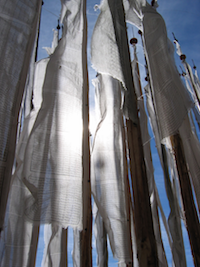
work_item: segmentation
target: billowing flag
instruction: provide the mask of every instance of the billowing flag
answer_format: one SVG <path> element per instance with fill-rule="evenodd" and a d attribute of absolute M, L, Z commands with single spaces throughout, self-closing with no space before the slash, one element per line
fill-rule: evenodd
<path fill-rule="evenodd" d="M 68 226 L 82 230 L 82 217 L 83 219 L 82 206 L 83 199 L 82 190 L 82 181 L 83 169 L 82 165 L 83 121 L 82 113 L 83 105 L 83 81 L 87 77 L 83 77 L 82 64 L 83 14 L 83 5 L 82 1 L 64 1 L 65 12 L 62 18 L 64 26 L 62 38 L 51 57 L 47 66 L 46 74 L 43 86 L 43 101 L 34 125 L 27 143 L 25 154 L 23 169 L 23 175 L 21 178 L 29 191 L 25 200 L 26 205 L 25 212 L 25 216 L 30 220 L 37 222 L 58 224 L 64 228 Z"/>
<path fill-rule="evenodd" d="M 30 60 L 34 45 L 42 1 L 38 1 L 34 0 L 30 2 L 26 0 L 19 1 L 15 0 L 0 0 L 0 30 L 1 34 L 0 47 L 0 59 L 1 63 L 0 80 L 0 92 L 1 96 L 0 101 L 0 138 L 1 142 L 0 151 L 0 189 L 1 193 L 0 198 L 0 231 L 2 231 L 7 199 L 10 183 L 15 151 L 18 117 L 26 80 Z"/>
<path fill-rule="evenodd" d="M 153 90 L 154 105 L 156 106 L 156 111 L 158 119 L 159 128 L 161 140 L 166 137 L 173 135 L 181 125 L 188 111 L 191 107 L 192 103 L 188 94 L 183 85 L 173 59 L 173 50 L 168 40 L 167 35 L 166 27 L 163 19 L 159 13 L 148 4 L 142 9 L 144 16 L 143 20 L 144 34 L 144 40 L 145 50 L 150 76 L 150 80 Z"/>
<path fill-rule="evenodd" d="M 114 257 L 118 259 L 120 264 L 124 264 L 132 262 L 130 234 L 130 225 L 127 205 L 128 205 L 126 196 L 128 191 L 125 179 L 126 179 L 126 169 L 125 152 L 123 130 L 123 125 L 121 105 L 121 85 L 119 81 L 108 75 L 104 74 L 97 77 L 99 82 L 98 86 L 99 104 L 101 115 L 101 120 L 97 128 L 93 143 L 93 147 L 91 159 L 92 169 L 91 181 L 93 197 L 98 208 L 98 211 L 102 218 L 110 241 L 111 247 Z"/>

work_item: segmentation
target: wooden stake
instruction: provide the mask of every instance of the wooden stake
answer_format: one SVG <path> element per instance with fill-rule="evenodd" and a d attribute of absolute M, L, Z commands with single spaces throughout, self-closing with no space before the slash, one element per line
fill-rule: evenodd
<path fill-rule="evenodd" d="M 61 241 L 61 255 L 60 266 L 62 267 L 66 267 L 68 266 L 68 262 L 67 247 L 68 230 L 69 229 L 66 229 L 62 228 Z"/>
<path fill-rule="evenodd" d="M 126 241 L 129 242 L 130 246 L 130 252 L 129 252 L 131 256 L 132 260 L 132 262 L 129 263 L 125 266 L 129 267 L 133 266 L 133 252 L 132 246 L 131 229 L 131 212 L 132 206 L 131 201 L 132 203 L 131 197 L 130 186 L 128 174 L 128 163 L 127 158 L 125 137 L 126 135 L 125 131 L 125 127 L 123 119 L 123 117 L 121 118 L 123 127 L 122 132 L 123 143 L 124 149 L 124 160 L 125 164 L 124 173 L 124 180 L 126 195 L 125 193 L 126 203 L 126 208 L 128 224 L 128 230 L 130 234 L 130 239 Z M 133 209 L 132 212 L 133 214 Z"/>
<path fill-rule="evenodd" d="M 142 267 L 149 266 L 158 266 L 157 248 L 153 228 L 153 223 L 152 219 L 150 203 L 148 185 L 147 180 L 146 169 L 144 159 L 142 143 L 139 124 L 135 124 L 130 120 L 126 121 L 127 126 L 128 144 L 129 148 L 130 166 L 131 176 L 132 182 L 132 186 L 134 201 L 135 227 L 137 245 L 137 249 L 139 264 Z"/>
<path fill-rule="evenodd" d="M 83 6 L 83 24 L 84 22 L 83 29 L 82 53 L 83 79 L 83 136 L 83 141 L 82 148 L 83 158 L 82 162 L 83 174 L 83 230 L 80 234 L 80 246 L 81 252 L 80 267 L 92 267 L 92 218 L 91 195 L 90 171 L 90 158 L 89 125 L 89 102 L 88 98 L 89 90 L 89 86 L 87 69 L 87 28 L 86 5 L 86 0 L 84 0 L 82 4 Z"/>
<path fill-rule="evenodd" d="M 192 190 L 185 157 L 184 152 L 182 141 L 179 132 L 171 137 L 171 141 L 174 152 L 177 168 L 179 178 L 179 182 L 181 191 L 182 198 L 185 215 L 188 234 L 192 251 L 193 258 L 194 264 L 196 267 L 200 267 L 200 228 L 199 221 L 196 209 L 194 202 Z"/>
<path fill-rule="evenodd" d="M 28 267 L 34 267 L 36 262 L 37 249 L 38 245 L 39 233 L 40 226 L 37 225 L 33 225 L 31 241 L 31 244 L 29 254 L 28 263 Z"/>
<path fill-rule="evenodd" d="M 134 202 L 135 223 L 135 227 L 138 257 L 140 267 L 154 267 L 158 266 L 157 248 L 154 234 L 148 187 L 145 163 L 144 159 L 139 120 L 137 112 L 137 103 L 133 81 L 132 72 L 126 27 L 124 10 L 122 0 L 118 1 L 114 0 L 108 0 L 108 5 L 109 5 L 115 32 L 116 42 L 118 45 L 120 60 L 126 88 L 132 97 L 130 103 L 130 98 L 126 99 L 133 109 L 133 113 L 135 118 L 134 122 L 131 120 L 126 120 L 130 162 L 130 167 L 132 182 Z M 120 21 L 120 28 L 119 26 L 118 21 Z"/>

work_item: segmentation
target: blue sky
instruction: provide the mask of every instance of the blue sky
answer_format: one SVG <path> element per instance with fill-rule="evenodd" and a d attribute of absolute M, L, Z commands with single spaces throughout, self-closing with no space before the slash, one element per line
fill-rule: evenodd
<path fill-rule="evenodd" d="M 157 10 L 163 17 L 167 27 L 168 37 L 173 41 L 172 31 L 173 31 L 181 46 L 182 51 L 187 57 L 187 62 L 192 66 L 192 60 L 194 60 L 198 73 L 200 73 L 200 0 L 193 0 L 189 2 L 188 0 L 169 0 L 167 1 L 158 1 L 159 6 Z M 57 27 L 57 23 L 60 12 L 60 0 L 44 0 L 44 4 L 42 8 L 41 25 L 39 40 L 38 60 L 47 56 L 46 51 L 41 48 L 51 46 L 53 34 L 52 29 Z M 92 128 L 95 123 L 94 108 L 94 90 L 91 81 L 95 77 L 96 73 L 91 67 L 90 60 L 90 48 L 89 50 L 90 41 L 94 25 L 100 11 L 94 11 L 94 5 L 99 3 L 100 0 L 88 0 L 87 3 L 88 31 L 88 61 L 90 85 L 90 102 L 91 120 Z M 166 217 L 169 215 L 169 209 L 165 192 L 163 176 L 156 151 L 155 144 L 153 137 L 151 143 L 153 160 L 155 171 L 155 178 Z M 139 37 L 138 38 L 139 42 L 137 46 L 142 84 L 143 86 L 147 85 L 144 79 L 145 76 L 144 61 L 142 50 L 142 46 Z M 185 243 L 186 254 L 188 266 L 194 266 L 193 263 L 190 248 L 187 237 L 185 226 L 183 232 Z M 171 254 L 169 250 L 168 240 L 161 220 L 162 235 L 169 264 L 169 266 L 172 266 Z M 37 267 L 40 267 L 40 264 L 42 255 L 42 251 L 44 244 L 41 237 L 39 246 L 39 256 L 37 262 Z M 68 256 L 70 257 L 71 252 L 73 248 L 72 230 L 69 234 Z M 128 31 L 130 35 L 133 31 L 137 37 L 137 30 L 128 24 Z M 110 259 L 109 266 L 117 266 L 117 261 L 114 261 L 111 256 Z M 181 64 L 179 57 L 175 54 L 175 59 L 178 69 Z M 94 266 L 96 266 L 95 251 L 94 248 L 93 253 L 93 258 Z M 73 266 L 70 259 L 68 267 Z M 41 230 L 41 236 L 43 233 L 43 227 Z M 93 247 L 95 248 L 95 242 L 93 241 Z M 130 50 L 132 52 L 131 47 Z"/>

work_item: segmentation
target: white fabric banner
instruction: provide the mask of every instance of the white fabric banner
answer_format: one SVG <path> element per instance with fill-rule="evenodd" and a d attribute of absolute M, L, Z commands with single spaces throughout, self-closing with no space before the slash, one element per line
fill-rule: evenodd
<path fill-rule="evenodd" d="M 67 267 L 67 232 L 68 230 L 54 224 L 45 224 L 44 229 L 44 233 L 45 249 L 43 257 L 42 265 L 40 266 L 45 267 Z"/>
<path fill-rule="evenodd" d="M 110 242 L 114 257 L 118 259 L 120 264 L 125 263 L 132 262 L 132 256 L 130 253 L 130 232 L 128 219 L 126 197 L 127 191 L 125 183 L 125 171 L 126 167 L 125 156 L 125 151 L 122 126 L 123 127 L 121 104 L 121 87 L 120 82 L 108 75 L 98 75 L 99 84 L 98 91 L 99 89 L 99 102 L 102 120 L 100 122 L 94 138 L 93 149 L 91 159 L 92 168 L 91 177 L 92 193 L 100 214 L 103 219 Z"/>
<path fill-rule="evenodd" d="M 142 31 L 143 31 L 143 26 L 142 22 L 143 18 L 142 10 L 142 6 L 145 6 L 146 4 L 146 0 L 123 0 L 124 7 L 126 16 L 126 21 L 134 25 L 139 29 Z"/>
<path fill-rule="evenodd" d="M 24 89 L 31 56 L 33 50 L 42 1 L 34 0 L 33 1 L 25 0 L 20 1 L 16 0 L 0 0 L 0 30 L 1 34 L 0 43 L 0 59 L 1 63 L 0 70 L 0 92 L 1 96 L 0 101 L 0 138 L 1 142 L 0 149 L 0 189 L 1 193 L 0 200 L 0 230 L 2 230 L 4 217 L 12 170 L 15 152 L 18 117 Z"/>
<path fill-rule="evenodd" d="M 93 207 L 94 225 L 94 232 L 96 243 L 97 259 L 96 264 L 97 262 L 97 267 L 108 267 L 108 258 L 107 239 L 107 235 L 103 220 L 97 207 L 94 201 Z"/>
<path fill-rule="evenodd" d="M 25 153 L 22 180 L 29 190 L 29 194 L 25 200 L 26 204 L 25 215 L 28 219 L 40 223 L 54 223 L 65 228 L 69 226 L 82 230 L 82 207 L 83 203 L 82 188 L 82 153 L 83 131 L 82 105 L 83 91 L 83 80 L 87 78 L 83 76 L 82 65 L 83 13 L 83 1 L 71 1 L 64 2 L 65 12 L 63 18 L 64 29 L 63 30 L 63 36 L 54 52 L 51 56 L 47 66 L 46 75 L 43 86 L 43 102 L 28 140 Z"/>
<path fill-rule="evenodd" d="M 1 256 L 0 260 L 2 265 L 0 266 L 19 267 L 26 267 L 31 258 L 32 253 L 37 247 L 37 240 L 33 243 L 31 239 L 31 235 L 37 235 L 37 227 L 33 225 L 33 223 L 24 220 L 24 216 L 25 204 L 24 200 L 27 196 L 29 194 L 28 189 L 24 185 L 21 179 L 23 170 L 23 165 L 25 152 L 28 138 L 31 132 L 40 108 L 42 101 L 42 88 L 44 80 L 47 64 L 50 58 L 46 58 L 36 63 L 34 79 L 34 84 L 33 88 L 34 98 L 33 100 L 34 108 L 30 114 L 24 119 L 23 126 L 23 130 L 20 137 L 16 150 L 16 169 L 14 174 L 12 178 L 13 182 L 11 185 L 11 190 L 9 195 L 9 199 L 6 217 L 4 224 L 5 230 L 2 232 L 0 242 L 0 250 Z M 10 249 L 14 247 L 14 250 Z M 31 253 L 28 252 L 32 251 Z"/>
<path fill-rule="evenodd" d="M 173 135 L 181 125 L 185 116 L 192 105 L 189 95 L 182 83 L 173 60 L 173 46 L 168 42 L 166 27 L 163 19 L 160 14 L 156 12 L 156 10 L 147 3 L 147 6 L 142 8 L 144 16 L 143 21 L 145 50 L 150 76 L 150 80 L 153 90 L 153 96 L 157 114 L 161 137 L 161 140 L 166 137 Z"/>

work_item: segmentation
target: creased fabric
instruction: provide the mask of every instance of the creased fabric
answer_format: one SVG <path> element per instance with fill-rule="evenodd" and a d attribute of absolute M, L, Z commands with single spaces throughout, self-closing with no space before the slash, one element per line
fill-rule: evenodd
<path fill-rule="evenodd" d="M 1 262 L 1 266 L 10 267 L 26 267 L 31 260 L 35 261 L 31 257 L 34 253 L 37 247 L 37 240 L 33 241 L 31 240 L 33 236 L 38 234 L 38 227 L 31 223 L 24 220 L 24 216 L 25 204 L 24 199 L 28 196 L 29 192 L 25 185 L 23 183 L 21 178 L 23 171 L 23 165 L 25 152 L 28 139 L 32 129 L 39 111 L 42 101 L 42 88 L 46 71 L 46 67 L 49 60 L 48 58 L 40 61 L 36 63 L 34 78 L 33 94 L 34 96 L 33 100 L 34 108 L 30 114 L 25 118 L 23 123 L 23 127 L 16 150 L 16 168 L 12 178 L 11 190 L 9 194 L 9 202 L 7 206 L 7 210 L 5 222 L 4 221 L 5 226 L 4 230 L 1 235 L 0 244 Z"/>
<path fill-rule="evenodd" d="M 139 29 L 143 31 L 143 26 L 142 22 L 143 16 L 141 8 L 146 5 L 146 0 L 125 0 L 123 1 L 126 17 L 126 21 L 134 25 Z"/>
<path fill-rule="evenodd" d="M 200 90 L 198 78 L 197 73 L 195 70 L 195 75 L 193 75 L 192 69 L 190 65 L 187 63 L 185 59 L 181 61 L 184 67 L 185 71 L 182 75 L 183 75 L 186 83 L 186 87 L 191 95 L 197 109 L 200 111 L 200 103 L 199 105 L 200 97 Z M 182 54 L 181 47 L 177 40 L 174 40 L 174 42 L 176 46 L 176 52 L 180 57 Z"/>
<path fill-rule="evenodd" d="M 73 231 L 73 252 L 72 250 L 73 266 L 76 267 L 80 267 L 81 265 L 81 234 L 79 230 L 75 229 Z"/>
<path fill-rule="evenodd" d="M 91 42 L 91 61 L 95 70 L 99 73 L 106 74 L 111 76 L 119 80 L 125 85 L 122 69 L 118 48 L 116 41 L 116 38 L 110 10 L 108 6 L 108 0 L 103 0 L 99 8 L 101 12 L 100 13 L 94 28 L 92 37 Z"/>
<path fill-rule="evenodd" d="M 1 194 L 0 199 L 0 229 L 2 229 L 7 200 L 15 151 L 18 116 L 22 99 L 27 74 L 37 29 L 41 5 L 41 1 L 32 0 L 34 1 L 24 0 L 20 1 L 14 0 L 0 0 L 0 30 L 1 34 L 0 45 L 0 58 L 1 62 L 0 73 L 0 90 L 1 95 L 0 104 L 0 138 L 1 142 L 0 151 L 0 190 Z"/>
<path fill-rule="evenodd" d="M 41 267 L 66 267 L 67 265 L 67 229 L 63 229 L 63 228 L 57 225 L 51 224 L 46 224 L 44 227 L 44 233 L 45 249 L 42 263 Z"/>
<path fill-rule="evenodd" d="M 63 36 L 54 52 L 51 56 L 47 67 L 46 74 L 43 86 L 43 101 L 41 107 L 27 143 L 25 154 L 22 179 L 29 191 L 29 195 L 25 198 L 26 207 L 24 212 L 27 219 L 39 223 L 53 223 L 66 228 L 69 226 L 82 230 L 82 159 L 83 124 L 82 113 L 83 82 L 82 61 L 83 18 L 83 1 L 65 1 L 64 5 L 66 10 L 63 20 L 64 25 Z"/>
<path fill-rule="evenodd" d="M 135 122 L 137 121 L 136 114 L 135 99 L 130 63 L 130 57 L 129 52 L 127 49 L 128 46 L 125 22 L 125 16 L 122 4 L 120 2 L 107 0 L 103 0 L 99 6 L 100 12 L 96 23 L 94 29 L 91 41 L 91 60 L 93 67 L 98 73 L 110 75 L 112 77 L 120 81 L 126 91 L 125 96 L 122 102 L 125 116 Z"/>
<path fill-rule="evenodd" d="M 54 30 L 53 28 L 53 39 L 51 47 L 43 47 L 46 51 L 49 56 L 52 54 L 53 54 L 54 51 L 58 44 L 58 30 Z"/>
<path fill-rule="evenodd" d="M 100 214 L 96 205 L 94 201 L 93 207 L 94 225 L 94 232 L 96 243 L 97 259 L 96 261 L 97 267 L 108 267 L 108 258 L 107 239 L 107 235 L 103 220 L 103 219 Z"/>
<path fill-rule="evenodd" d="M 145 53 L 146 53 L 150 76 L 150 80 L 153 90 L 153 96 L 155 103 L 160 131 L 161 140 L 166 137 L 173 135 L 181 125 L 185 116 L 192 105 L 189 95 L 183 85 L 180 78 L 177 70 L 174 64 L 174 60 L 172 58 L 173 52 L 172 47 L 167 38 L 167 33 L 164 21 L 160 14 L 156 12 L 156 10 L 149 5 L 148 5 L 142 9 L 144 16 L 143 20 L 144 32 Z"/>
<path fill-rule="evenodd" d="M 92 193 L 99 212 L 103 220 L 110 241 L 111 247 L 114 257 L 118 259 L 120 264 L 128 262 L 132 262 L 132 256 L 130 253 L 130 234 L 127 220 L 128 216 L 127 211 L 127 205 L 125 196 L 126 192 L 125 184 L 124 180 L 125 176 L 124 170 L 126 165 L 124 155 L 125 152 L 122 131 L 123 124 L 122 117 L 122 112 L 120 108 L 121 104 L 121 86 L 119 82 L 108 75 L 98 75 L 99 85 L 99 104 L 102 118 L 97 129 L 94 140 L 91 161 L 92 166 L 91 179 Z"/>

